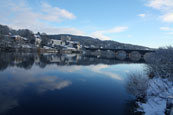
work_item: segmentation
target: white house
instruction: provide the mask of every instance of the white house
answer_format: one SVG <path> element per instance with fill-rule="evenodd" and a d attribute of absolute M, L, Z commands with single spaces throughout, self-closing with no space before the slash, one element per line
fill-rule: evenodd
<path fill-rule="evenodd" d="M 35 44 L 38 48 L 40 45 L 42 40 L 39 38 L 35 38 Z"/>
<path fill-rule="evenodd" d="M 40 45 L 42 40 L 41 39 L 40 35 L 38 34 L 34 34 L 35 40 L 35 44 L 38 48 Z"/>
<path fill-rule="evenodd" d="M 52 47 L 61 46 L 65 46 L 66 44 L 66 42 L 61 40 L 59 40 L 51 39 L 51 43 Z"/>
<path fill-rule="evenodd" d="M 82 47 L 81 46 L 79 42 L 77 41 L 68 41 L 68 43 L 69 45 L 67 46 L 75 48 L 78 50 Z"/>
<path fill-rule="evenodd" d="M 11 37 L 13 40 L 21 42 L 21 41 L 28 42 L 28 38 L 22 37 L 18 35 L 12 35 Z"/>
<path fill-rule="evenodd" d="M 56 40 L 52 39 L 51 41 L 52 45 L 52 47 L 54 47 L 58 45 L 62 45 L 62 41 L 60 40 Z"/>

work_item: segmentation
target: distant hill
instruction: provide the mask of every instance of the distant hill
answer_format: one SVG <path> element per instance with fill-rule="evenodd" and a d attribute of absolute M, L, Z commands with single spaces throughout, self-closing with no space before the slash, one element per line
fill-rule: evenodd
<path fill-rule="evenodd" d="M 120 48 L 129 49 L 150 49 L 150 48 L 142 46 L 136 45 L 127 44 L 114 41 L 110 40 L 106 40 L 104 41 L 94 38 L 87 36 L 81 36 L 66 34 L 60 34 L 58 35 L 46 35 L 51 39 L 57 39 L 57 40 L 61 39 L 61 36 L 70 36 L 73 42 L 74 41 L 79 41 L 81 45 L 86 46 L 92 47 L 94 46 L 98 48 L 102 47 L 105 48 L 117 48 L 122 49 Z"/>
<path fill-rule="evenodd" d="M 110 40 L 103 41 L 98 39 L 86 36 L 81 36 L 66 34 L 52 35 L 48 35 L 44 33 L 45 34 L 41 34 L 42 39 L 43 38 L 52 39 L 57 39 L 57 40 L 61 39 L 61 36 L 67 36 L 71 37 L 71 40 L 74 41 L 79 41 L 82 46 L 92 47 L 101 48 L 99 47 L 106 48 L 117 48 L 122 49 L 120 48 L 129 49 L 150 49 L 150 48 L 142 46 L 136 45 L 127 44 L 114 41 Z M 20 36 L 28 38 L 31 42 L 33 41 L 34 37 L 34 33 L 30 30 L 26 29 L 22 29 L 16 30 L 12 29 L 7 26 L 3 25 L 0 25 L 0 41 L 1 39 L 4 35 L 20 35 Z"/>

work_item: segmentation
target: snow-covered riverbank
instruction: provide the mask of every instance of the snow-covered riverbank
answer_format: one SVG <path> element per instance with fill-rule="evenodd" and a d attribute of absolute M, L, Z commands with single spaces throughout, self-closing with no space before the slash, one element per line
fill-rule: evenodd
<path fill-rule="evenodd" d="M 167 107 L 168 102 L 173 104 L 173 82 L 172 82 L 167 79 L 165 79 L 156 77 L 154 78 L 150 80 L 149 80 L 147 92 L 146 97 L 146 103 L 138 102 L 139 107 L 138 110 L 138 111 L 142 111 L 143 112 L 147 115 L 165 115 L 165 111 Z"/>

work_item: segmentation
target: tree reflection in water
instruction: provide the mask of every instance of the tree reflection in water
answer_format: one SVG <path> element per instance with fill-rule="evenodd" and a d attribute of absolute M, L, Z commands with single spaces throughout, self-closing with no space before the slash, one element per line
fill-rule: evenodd
<path fill-rule="evenodd" d="M 98 64 L 103 63 L 101 64 L 106 64 L 110 65 L 122 63 L 132 63 L 129 61 L 122 61 L 114 59 L 99 58 L 91 57 L 86 57 L 82 55 L 78 54 L 46 54 L 28 53 L 5 53 L 1 52 L 0 55 L 0 69 L 1 71 L 5 70 L 8 66 L 15 66 L 20 68 L 29 69 L 35 64 L 42 68 L 43 68 L 47 67 L 45 66 L 50 64 L 65 65 L 83 65 Z M 141 62 L 136 62 L 139 63 Z M 142 61 L 141 63 L 143 63 Z"/>

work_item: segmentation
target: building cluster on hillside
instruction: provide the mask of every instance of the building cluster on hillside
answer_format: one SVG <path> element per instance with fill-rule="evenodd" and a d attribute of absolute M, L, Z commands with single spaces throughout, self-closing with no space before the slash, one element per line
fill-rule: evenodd
<path fill-rule="evenodd" d="M 45 42 L 47 43 L 43 45 L 41 44 L 43 39 L 42 38 L 40 34 L 34 34 L 34 41 L 31 45 L 30 40 L 29 38 L 28 40 L 28 38 L 17 35 L 6 35 L 6 44 L 9 46 L 10 43 L 14 45 L 11 45 L 11 47 L 15 47 L 18 48 L 16 47 L 25 48 L 36 48 L 51 49 L 55 49 L 70 50 L 77 51 L 75 50 L 80 50 L 82 46 L 80 44 L 78 41 L 73 41 L 72 42 L 71 37 L 67 36 L 61 36 L 61 39 L 59 40 L 55 39 L 51 39 Z"/>
<path fill-rule="evenodd" d="M 48 46 L 50 46 L 52 48 L 60 48 L 61 47 L 63 49 L 76 50 L 80 50 L 82 46 L 80 44 L 78 41 L 73 41 L 72 42 L 71 37 L 67 36 L 61 36 L 61 39 L 60 40 L 52 39 L 49 41 Z"/>

